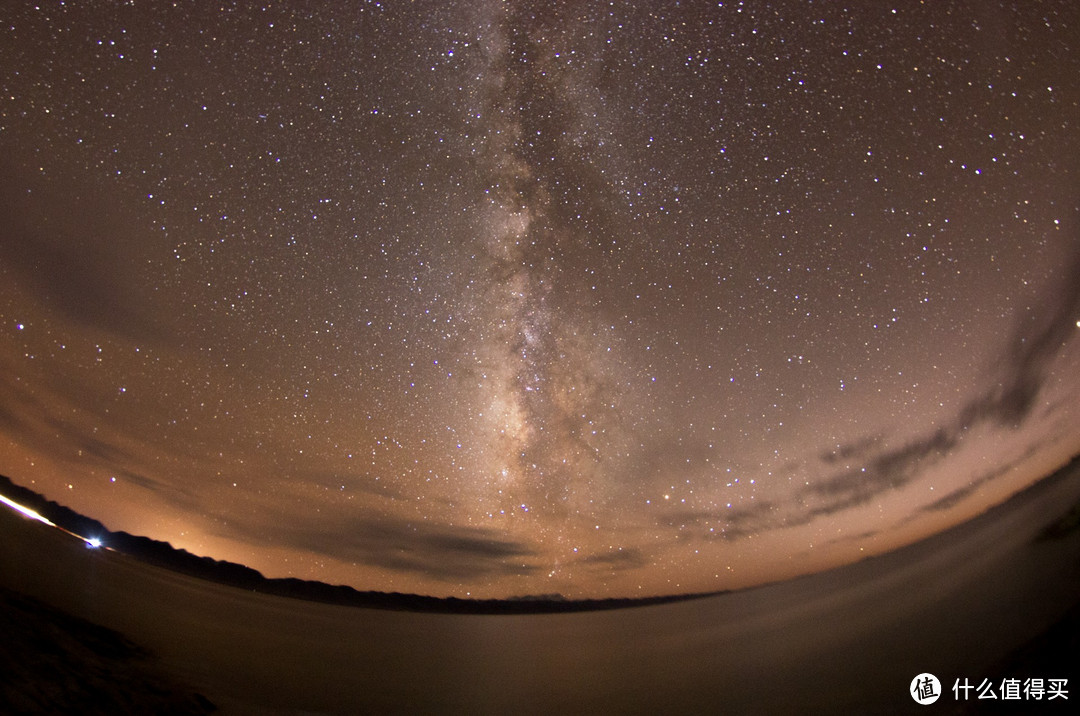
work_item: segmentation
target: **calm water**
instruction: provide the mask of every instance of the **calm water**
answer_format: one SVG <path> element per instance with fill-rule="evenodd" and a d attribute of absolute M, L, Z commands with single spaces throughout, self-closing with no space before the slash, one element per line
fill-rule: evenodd
<path fill-rule="evenodd" d="M 230 713 L 353 713 L 359 710 L 530 712 L 817 712 L 921 710 L 906 694 L 913 676 L 927 670 L 941 677 L 950 707 L 956 706 L 949 688 L 956 677 L 988 677 L 1001 657 L 1050 626 L 1080 598 L 1080 535 L 1037 544 L 1032 537 L 1080 498 L 1080 477 L 1075 473 L 1011 503 L 993 515 L 895 554 L 807 578 L 695 601 L 617 611 L 536 616 L 468 616 L 378 611 L 316 604 L 229 589 L 153 568 L 113 553 L 86 549 L 59 532 L 2 511 L 0 518 L 0 581 L 77 615 L 122 632 L 160 655 L 168 669 Z"/>

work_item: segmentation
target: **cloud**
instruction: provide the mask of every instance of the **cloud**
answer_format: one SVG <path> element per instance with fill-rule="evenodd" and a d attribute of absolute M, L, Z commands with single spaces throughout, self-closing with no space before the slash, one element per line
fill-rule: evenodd
<path fill-rule="evenodd" d="M 1007 351 L 1000 363 L 1001 378 L 998 385 L 967 405 L 958 421 L 967 426 L 988 420 L 1006 427 L 1018 427 L 1029 416 L 1046 381 L 1048 369 L 1066 343 L 1077 334 L 1077 321 L 1080 317 L 1080 249 L 1074 251 L 1056 285 L 1050 287 L 1039 306 L 1028 313 L 1027 317 L 1014 330 L 1010 338 Z"/>
<path fill-rule="evenodd" d="M 681 530 L 692 529 L 706 539 L 717 539 L 733 541 L 768 530 L 792 525 L 801 517 L 782 512 L 776 503 L 764 500 L 758 500 L 739 507 L 726 508 L 714 511 L 696 510 L 678 510 L 666 513 L 659 523 L 667 527 Z"/>
<path fill-rule="evenodd" d="M 1072 255 L 1058 284 L 1046 293 L 1039 308 L 1030 313 L 1027 320 L 1017 325 L 998 364 L 999 377 L 994 386 L 970 399 L 950 422 L 899 447 L 874 452 L 882 438 L 867 437 L 821 454 L 821 461 L 828 466 L 843 461 L 863 462 L 863 466 L 814 482 L 803 491 L 799 499 L 808 506 L 810 518 L 830 515 L 865 504 L 882 493 L 901 488 L 917 478 L 927 466 L 945 458 L 960 442 L 965 432 L 983 423 L 1018 430 L 1029 418 L 1048 378 L 1049 368 L 1067 341 L 1076 334 L 1076 322 L 1080 312 L 1080 250 Z M 925 507 L 921 511 L 948 509 L 972 494 L 981 484 L 1006 472 L 1016 465 L 1014 461 Z M 1029 447 L 1019 461 L 1029 456 L 1034 448 Z"/>
<path fill-rule="evenodd" d="M 830 540 L 829 544 L 868 540 L 877 536 L 882 533 L 883 530 L 873 529 L 850 535 L 845 535 L 836 539 Z"/>
<path fill-rule="evenodd" d="M 372 473 L 364 471 L 356 473 L 322 469 L 298 469 L 290 473 L 289 481 L 292 486 L 332 492 L 342 492 L 349 495 L 361 493 L 388 500 L 407 500 L 412 498 L 406 491 L 389 480 L 380 480 Z"/>
<path fill-rule="evenodd" d="M 1045 439 L 1028 446 L 1023 453 L 1015 458 L 984 473 L 964 487 L 957 489 L 934 501 L 923 506 L 917 511 L 916 515 L 932 512 L 945 511 L 960 503 L 973 494 L 982 486 L 1006 474 L 1037 453 L 1050 440 Z"/>
<path fill-rule="evenodd" d="M 25 446 L 53 456 L 73 460 L 77 455 L 80 462 L 85 459 L 105 465 L 130 459 L 129 452 L 95 435 L 96 427 L 87 420 L 77 421 L 79 414 L 53 395 L 40 396 L 32 392 L 26 382 L 17 379 L 18 372 L 0 372 L 0 428 L 5 436 Z M 0 358 L 0 367 L 7 367 L 6 362 Z"/>
<path fill-rule="evenodd" d="M 147 288 L 151 240 L 140 228 L 143 224 L 116 199 L 87 183 L 81 186 L 73 179 L 63 190 L 4 161 L 0 166 L 0 265 L 7 268 L 16 282 L 40 302 L 74 323 L 134 340 L 162 340 L 168 335 L 159 318 L 170 312 L 154 310 L 153 292 Z"/>
<path fill-rule="evenodd" d="M 9 435 L 23 435 L 29 432 L 26 420 L 13 410 L 6 405 L 4 400 L 0 400 L 0 430 Z"/>
<path fill-rule="evenodd" d="M 821 461 L 827 464 L 831 464 L 858 459 L 872 451 L 881 441 L 881 436 L 867 436 L 846 444 L 839 445 L 834 449 L 827 450 L 821 454 Z"/>
<path fill-rule="evenodd" d="M 223 536 L 265 546 L 278 546 L 303 550 L 348 563 L 354 563 L 406 573 L 413 573 L 449 583 L 456 583 L 491 578 L 530 575 L 541 568 L 529 562 L 538 552 L 529 544 L 508 538 L 499 530 L 459 526 L 364 512 L 335 515 L 281 514 L 262 514 L 258 523 L 228 524 Z"/>
<path fill-rule="evenodd" d="M 987 480 L 981 478 L 964 487 L 953 491 L 943 497 L 918 509 L 919 514 L 937 511 L 945 511 L 950 509 L 964 500 L 971 495 Z"/>
<path fill-rule="evenodd" d="M 589 555 L 581 558 L 578 562 L 596 571 L 621 571 L 635 569 L 648 565 L 648 560 L 643 552 L 637 548 L 621 548 L 605 553 Z"/>
<path fill-rule="evenodd" d="M 804 491 L 804 495 L 814 498 L 825 498 L 824 502 L 811 507 L 809 514 L 813 517 L 828 515 L 864 504 L 883 492 L 900 488 L 914 480 L 926 465 L 942 459 L 958 443 L 960 427 L 955 425 L 948 429 L 942 428 L 899 447 L 883 451 L 874 456 L 868 456 L 867 466 L 846 471 L 819 481 L 812 482 Z"/>
<path fill-rule="evenodd" d="M 154 493 L 160 496 L 171 496 L 170 503 L 193 506 L 197 504 L 196 494 L 194 490 L 184 487 L 180 487 L 149 476 L 142 472 L 137 472 L 130 469 L 118 469 L 113 471 L 116 477 L 143 489 Z"/>

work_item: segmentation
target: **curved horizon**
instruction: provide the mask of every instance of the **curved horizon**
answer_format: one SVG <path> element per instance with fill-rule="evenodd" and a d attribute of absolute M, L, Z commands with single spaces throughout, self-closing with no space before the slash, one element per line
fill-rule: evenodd
<path fill-rule="evenodd" d="M 854 8 L 688 2 L 666 7 L 516 2 L 329 3 L 317 8 L 153 4 L 105 8 L 11 4 L 0 19 L 0 473 L 107 526 L 276 576 L 335 583 L 365 590 L 488 599 L 555 592 L 577 600 L 729 591 L 827 569 L 898 549 L 984 514 L 1080 454 L 1080 47 L 1080 8 L 1068 1 L 1010 8 L 861 4 Z"/>

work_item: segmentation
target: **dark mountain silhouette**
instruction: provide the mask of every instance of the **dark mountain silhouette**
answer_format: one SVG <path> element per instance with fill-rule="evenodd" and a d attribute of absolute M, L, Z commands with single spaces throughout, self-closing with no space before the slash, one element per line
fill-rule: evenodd
<path fill-rule="evenodd" d="M 347 586 L 294 578 L 267 578 L 255 569 L 231 562 L 196 555 L 165 542 L 121 531 L 110 531 L 100 522 L 52 501 L 0 474 L 0 494 L 36 512 L 65 530 L 88 539 L 95 538 L 110 549 L 152 565 L 213 582 L 262 593 L 340 605 L 393 610 L 469 614 L 503 614 L 556 613 L 615 609 L 660 604 L 711 596 L 720 592 L 639 598 L 569 599 L 559 594 L 511 597 L 506 599 L 476 599 L 446 598 L 395 592 L 363 591 Z"/>

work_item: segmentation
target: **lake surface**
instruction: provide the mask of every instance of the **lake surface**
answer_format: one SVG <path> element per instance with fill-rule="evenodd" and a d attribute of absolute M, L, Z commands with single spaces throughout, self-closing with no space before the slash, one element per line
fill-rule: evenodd
<path fill-rule="evenodd" d="M 950 689 L 956 678 L 980 679 L 999 675 L 1003 657 L 1051 627 L 1080 600 L 1080 532 L 1038 541 L 1040 532 L 1080 500 L 1080 473 L 1074 469 L 1029 491 L 971 523 L 895 553 L 809 577 L 692 601 L 610 611 L 537 615 L 453 615 L 385 611 L 320 604 L 247 592 L 164 571 L 112 552 L 90 549 L 59 531 L 0 510 L 0 583 L 70 613 L 120 632 L 158 655 L 165 670 L 218 705 L 224 713 L 355 713 L 359 711 L 530 713 L 572 712 L 875 713 L 954 711 L 959 707 Z M 911 679 L 922 671 L 939 676 L 946 694 L 934 707 L 920 707 L 907 695 Z M 1080 690 L 1075 664 L 1062 663 L 1056 673 L 1004 674 L 1011 676 L 1067 677 Z M 1068 701 L 1038 706 L 1066 712 Z M 1034 704 L 1016 703 L 1015 713 L 1028 712 Z"/>

